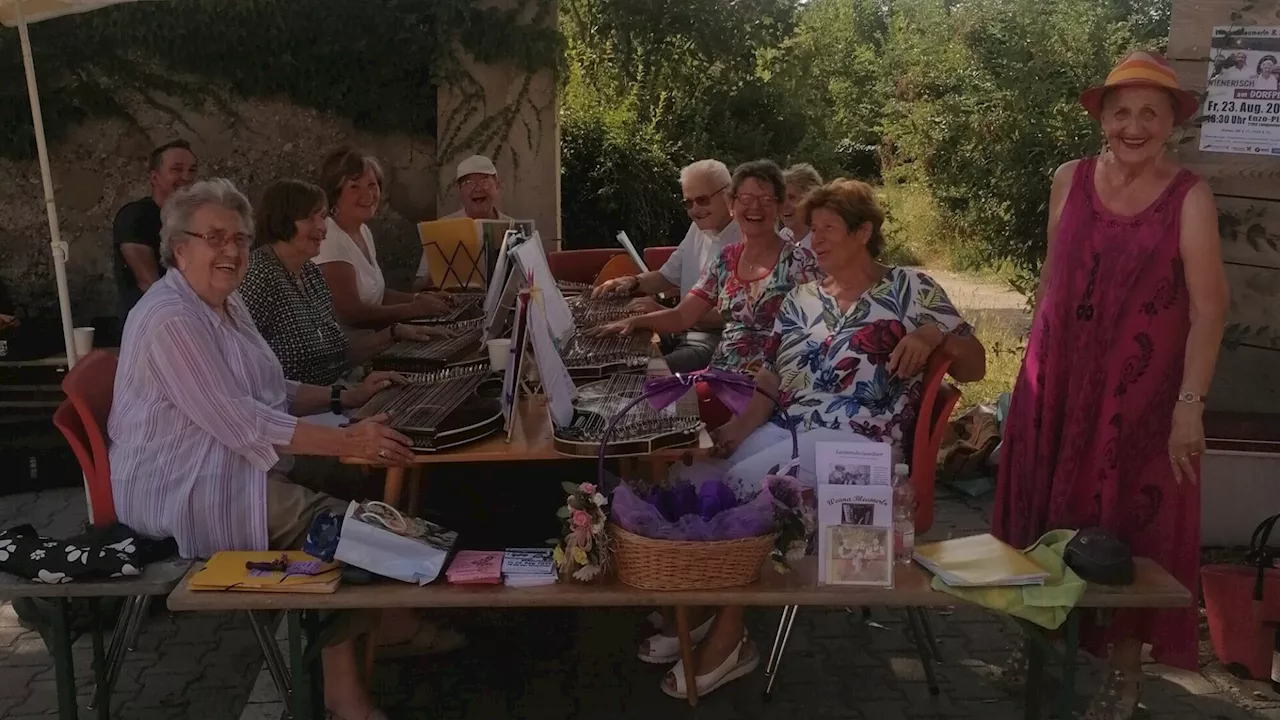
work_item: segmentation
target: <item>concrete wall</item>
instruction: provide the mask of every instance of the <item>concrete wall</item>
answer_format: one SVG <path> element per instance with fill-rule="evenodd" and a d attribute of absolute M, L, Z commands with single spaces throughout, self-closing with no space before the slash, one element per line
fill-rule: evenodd
<path fill-rule="evenodd" d="M 98 316 L 114 316 L 116 304 L 111 251 L 111 221 L 119 206 L 148 192 L 145 176 L 146 155 L 154 145 L 179 136 L 190 140 L 199 156 L 201 176 L 224 176 L 234 181 L 255 203 L 267 183 L 284 176 L 314 180 L 324 152 L 346 140 L 367 147 L 385 161 L 389 180 L 384 206 L 373 226 L 381 263 L 391 285 L 407 287 L 421 254 L 414 223 L 435 217 L 436 175 L 435 147 L 432 138 L 366 136 L 355 132 L 342 121 L 280 102 L 232 102 L 230 113 L 189 107 L 169 101 L 178 112 L 181 122 L 150 108 L 136 108 L 138 126 L 116 119 L 90 121 L 72 130 L 66 140 L 51 147 L 51 162 L 63 237 L 70 245 L 68 269 L 72 309 L 77 324 L 85 324 Z M 18 307 L 56 311 L 57 301 L 37 162 L 21 163 L 0 159 L 0 276 Z"/>
<path fill-rule="evenodd" d="M 1224 216 L 1222 246 L 1231 293 L 1228 335 L 1235 334 L 1220 350 L 1205 422 L 1212 446 L 1214 437 L 1234 437 L 1232 427 L 1245 427 L 1239 422 L 1219 422 L 1220 417 L 1246 413 L 1250 425 L 1280 427 L 1280 349 L 1269 339 L 1280 334 L 1280 252 L 1275 251 L 1274 238 L 1280 235 L 1280 157 L 1199 152 L 1199 132 L 1191 127 L 1186 141 L 1178 146 L 1178 160 L 1207 180 L 1214 190 L 1219 211 Z M 1202 460 L 1202 545 L 1246 545 L 1257 522 L 1280 509 L 1280 453 L 1233 453 L 1210 450 Z M 1275 2 L 1246 2 L 1242 0 L 1174 0 L 1168 55 L 1177 69 L 1182 86 L 1198 93 L 1205 92 L 1213 26 L 1280 25 Z M 1256 227 L 1273 242 L 1259 242 Z"/>
<path fill-rule="evenodd" d="M 555 75 L 550 69 L 531 76 L 509 65 L 481 65 L 459 49 L 464 65 L 477 84 L 440 87 L 437 96 L 437 147 L 439 168 L 437 208 L 441 216 L 461 208 L 455 182 L 457 162 L 473 154 L 484 154 L 494 160 L 503 186 L 500 210 L 519 219 L 533 219 L 544 241 L 560 238 L 560 144 Z M 515 5 L 509 0 L 495 0 L 486 4 L 507 9 Z M 553 11 L 546 22 L 553 27 L 557 19 Z M 515 115 L 508 119 L 503 114 L 514 111 Z"/>

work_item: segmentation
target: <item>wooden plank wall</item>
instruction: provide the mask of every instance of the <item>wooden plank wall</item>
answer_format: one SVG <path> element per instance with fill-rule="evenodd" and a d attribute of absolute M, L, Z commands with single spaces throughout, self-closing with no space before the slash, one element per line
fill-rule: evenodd
<path fill-rule="evenodd" d="M 1280 413 L 1280 159 L 1263 156 L 1199 152 L 1198 130 L 1190 127 L 1187 140 L 1176 147 L 1180 161 L 1209 182 L 1217 197 L 1226 269 L 1232 292 L 1227 330 L 1210 396 L 1209 409 L 1223 412 Z M 1174 0 L 1168 57 L 1175 63 L 1183 86 L 1197 93 L 1205 92 L 1212 28 L 1217 25 L 1280 25 L 1280 0 Z"/>

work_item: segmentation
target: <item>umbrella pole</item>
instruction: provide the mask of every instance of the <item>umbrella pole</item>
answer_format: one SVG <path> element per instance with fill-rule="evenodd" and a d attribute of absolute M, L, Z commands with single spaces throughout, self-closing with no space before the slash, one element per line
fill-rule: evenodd
<path fill-rule="evenodd" d="M 51 239 L 51 244 L 68 367 L 73 367 L 77 359 L 74 346 L 68 284 L 65 265 L 68 255 L 68 245 L 61 239 L 54 196 L 53 183 L 34 69 L 34 64 L 22 0 L 16 3 L 19 33 L 42 178 L 44 195 Z"/>

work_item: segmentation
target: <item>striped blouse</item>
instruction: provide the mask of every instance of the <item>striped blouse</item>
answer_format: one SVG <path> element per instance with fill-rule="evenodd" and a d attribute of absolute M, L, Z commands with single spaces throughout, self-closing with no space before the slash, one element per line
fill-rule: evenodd
<path fill-rule="evenodd" d="M 183 558 L 207 557 L 220 550 L 266 550 L 267 540 L 266 476 L 279 459 L 276 448 L 290 443 L 298 420 L 288 410 L 299 384 L 285 380 L 278 361 L 257 330 L 237 292 L 226 301 L 229 318 L 223 318 L 198 297 L 180 272 L 169 272 L 148 291 L 130 313 L 125 325 L 108 427 L 113 496 L 119 521 L 152 538 L 174 537 Z"/>

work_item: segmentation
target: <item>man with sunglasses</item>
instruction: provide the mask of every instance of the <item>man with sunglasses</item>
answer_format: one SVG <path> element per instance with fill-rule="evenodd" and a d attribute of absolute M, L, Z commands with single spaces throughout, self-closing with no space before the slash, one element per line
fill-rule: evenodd
<path fill-rule="evenodd" d="M 629 307 L 634 311 L 646 313 L 661 309 L 653 295 L 678 291 L 683 298 L 697 284 L 706 268 L 714 262 L 723 247 L 741 241 L 740 231 L 730 212 L 729 188 L 731 176 L 725 164 L 712 158 L 692 163 L 680 171 L 684 206 L 691 220 L 689 230 L 667 262 L 658 270 L 611 280 L 595 290 L 597 296 L 609 294 L 641 294 Z M 713 308 L 694 328 L 684 333 L 661 337 L 661 349 L 672 372 L 692 372 L 706 368 L 720 340 L 723 322 L 717 309 Z"/>
<path fill-rule="evenodd" d="M 462 206 L 459 210 L 445 216 L 440 219 L 454 219 L 467 217 L 472 219 L 513 220 L 497 208 L 500 197 L 501 185 L 496 168 L 490 159 L 481 155 L 474 155 L 459 163 L 456 173 L 456 181 Z M 414 291 L 421 291 L 429 289 L 431 283 L 426 255 L 424 251 L 414 283 Z"/>

